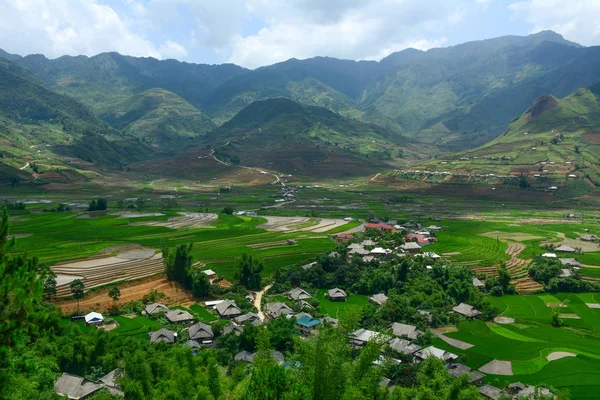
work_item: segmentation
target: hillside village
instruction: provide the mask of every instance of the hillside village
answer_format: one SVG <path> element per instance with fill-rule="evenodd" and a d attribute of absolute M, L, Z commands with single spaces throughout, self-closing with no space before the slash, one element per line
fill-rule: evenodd
<path fill-rule="evenodd" d="M 324 303 L 342 307 L 353 301 L 358 294 L 335 286 L 322 292 L 317 301 L 314 289 L 304 284 L 282 292 L 278 289 L 291 283 L 281 276 L 267 292 L 239 292 L 233 296 L 226 294 L 220 299 L 203 301 L 211 321 L 180 307 L 171 308 L 160 302 L 147 302 L 136 315 L 159 322 L 164 327 L 149 332 L 147 341 L 152 344 L 183 346 L 197 355 L 206 349 L 219 348 L 231 353 L 229 361 L 238 364 L 253 364 L 258 353 L 242 346 L 230 347 L 231 338 L 236 337 L 238 341 L 250 332 L 275 324 L 286 324 L 300 340 L 319 334 L 322 329 L 343 329 L 347 334 L 348 343 L 355 353 L 369 345 L 380 348 L 380 355 L 373 363 L 375 368 L 388 369 L 390 365 L 418 364 L 431 357 L 440 360 L 451 375 L 457 377 L 466 376 L 469 384 L 475 385 L 483 398 L 496 399 L 512 398 L 516 399 L 531 398 L 535 395 L 553 396 L 549 390 L 515 382 L 499 388 L 484 382 L 485 372 L 500 373 L 492 362 L 475 371 L 461 362 L 461 356 L 432 345 L 431 341 L 434 336 L 454 346 L 471 346 L 443 335 L 444 321 L 491 319 L 496 315 L 492 309 L 481 311 L 472 305 L 462 302 L 451 304 L 441 309 L 416 309 L 417 318 L 384 320 L 377 324 L 369 324 L 347 331 L 347 323 L 327 314 L 323 307 Z M 432 275 L 447 268 L 447 261 L 435 253 L 424 251 L 429 244 L 436 242 L 436 232 L 442 231 L 442 226 L 432 225 L 425 227 L 411 221 L 401 224 L 391 221 L 383 222 L 374 220 L 364 225 L 363 233 L 334 235 L 339 248 L 314 262 L 297 266 L 298 270 L 305 274 L 324 268 L 329 262 L 380 268 L 386 265 L 396 269 L 399 261 L 409 268 L 423 268 L 421 274 Z M 72 399 L 83 399 L 105 388 L 117 396 L 124 395 L 115 379 L 128 371 L 114 369 L 110 374 L 95 381 L 65 373 L 55 383 L 56 392 Z M 86 325 L 108 330 L 115 328 L 116 321 L 97 312 L 92 312 L 82 317 L 78 316 L 72 320 L 83 318 Z M 383 291 L 365 296 L 373 310 L 384 310 L 390 298 Z M 290 368 L 294 365 L 283 348 L 273 350 L 271 356 L 278 364 Z M 476 294 L 486 290 L 486 283 L 469 273 L 466 277 Z M 382 375 L 380 384 L 390 390 L 395 387 L 394 377 Z M 217 274 L 212 270 L 202 270 L 211 283 L 219 281 Z M 393 290 L 387 293 L 395 297 Z M 127 318 L 139 318 L 133 314 Z"/>

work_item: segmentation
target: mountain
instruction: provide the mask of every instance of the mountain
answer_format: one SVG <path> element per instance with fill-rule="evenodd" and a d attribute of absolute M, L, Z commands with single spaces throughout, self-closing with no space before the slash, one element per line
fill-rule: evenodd
<path fill-rule="evenodd" d="M 507 36 L 425 51 L 410 49 L 392 54 L 379 62 L 343 60 L 327 57 L 319 57 L 303 60 L 294 59 L 250 71 L 232 64 L 206 65 L 123 56 L 116 53 L 105 53 L 92 57 L 66 57 L 50 60 L 40 55 L 21 57 L 0 53 L 0 57 L 11 57 L 41 79 L 55 91 L 72 96 L 89 106 L 97 113 L 119 112 L 112 106 L 151 89 L 159 88 L 175 93 L 212 119 L 216 125 L 222 125 L 252 102 L 283 97 L 308 105 L 327 108 L 346 117 L 376 124 L 409 137 L 457 150 L 477 147 L 495 138 L 503 132 L 514 117 L 523 113 L 536 98 L 546 94 L 563 97 L 580 87 L 589 87 L 600 82 L 600 47 L 581 47 L 550 30 L 527 36 Z"/>
<path fill-rule="evenodd" d="M 116 129 L 121 130 L 133 137 L 141 139 L 144 143 L 152 145 L 164 150 L 179 150 L 188 146 L 201 136 L 212 130 L 216 127 L 212 120 L 178 95 L 163 89 L 154 88 L 133 96 L 123 101 L 108 107 L 99 117 Z"/>
<path fill-rule="evenodd" d="M 395 163 L 403 162 L 404 153 L 414 158 L 418 155 L 423 156 L 423 150 L 412 141 L 377 125 L 349 119 L 322 107 L 306 106 L 285 98 L 252 102 L 230 120 L 206 136 L 204 141 L 214 145 L 215 150 L 214 154 L 217 158 L 236 164 L 255 166 L 295 175 L 329 177 L 352 176 L 364 175 Z"/>
<path fill-rule="evenodd" d="M 130 141 L 118 131 L 107 125 L 85 106 L 73 99 L 53 92 L 29 72 L 14 63 L 0 60 L 0 165 L 0 180 L 4 182 L 9 181 L 14 184 L 20 180 L 36 180 L 43 181 L 52 175 L 52 180 L 65 180 L 81 179 L 94 174 L 91 170 L 103 165 L 120 166 L 149 152 L 145 147 Z"/>
<path fill-rule="evenodd" d="M 544 189 L 554 185 L 561 188 L 557 193 L 580 194 L 587 192 L 600 183 L 600 167 L 597 162 L 600 155 L 600 95 L 589 89 L 579 89 L 561 100 L 551 95 L 545 95 L 539 98 L 520 116 L 514 119 L 506 131 L 498 138 L 479 148 L 419 165 L 418 170 L 442 172 L 457 174 L 459 180 L 465 180 L 460 174 L 470 175 L 470 181 L 477 182 L 471 175 L 487 175 L 484 179 L 494 181 L 500 176 L 512 177 L 513 182 Z M 417 177 L 425 175 L 421 172 L 413 175 Z"/>

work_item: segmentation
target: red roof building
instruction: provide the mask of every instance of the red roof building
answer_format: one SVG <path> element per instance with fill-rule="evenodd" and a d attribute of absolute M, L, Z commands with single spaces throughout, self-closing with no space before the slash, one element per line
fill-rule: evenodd
<path fill-rule="evenodd" d="M 380 223 L 368 223 L 364 225 L 366 229 L 375 229 L 379 230 L 383 232 L 386 231 L 390 233 L 395 233 L 397 229 L 393 226 L 388 224 Z"/>
<path fill-rule="evenodd" d="M 353 239 L 353 235 L 344 233 L 343 233 L 336 235 L 336 239 L 335 239 L 337 243 L 344 243 L 349 241 Z"/>

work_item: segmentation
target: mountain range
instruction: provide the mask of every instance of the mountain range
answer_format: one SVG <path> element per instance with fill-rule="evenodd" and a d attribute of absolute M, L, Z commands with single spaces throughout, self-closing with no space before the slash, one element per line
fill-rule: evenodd
<path fill-rule="evenodd" d="M 426 157 L 443 156 L 450 151 L 464 151 L 501 140 L 509 124 L 542 96 L 564 97 L 580 88 L 592 88 L 600 83 L 600 47 L 581 47 L 550 30 L 527 36 L 507 36 L 426 51 L 410 49 L 395 53 L 379 61 L 357 61 L 320 57 L 303 60 L 293 59 L 252 71 L 232 64 L 210 65 L 124 56 L 116 53 L 48 59 L 41 55 L 20 56 L 0 51 L 3 68 L 11 73 L 2 79 L 27 81 L 28 88 L 56 96 L 56 101 L 38 96 L 34 98 L 52 109 L 52 116 L 37 112 L 29 121 L 32 105 L 3 96 L 0 108 L 6 126 L 1 132 L 12 143 L 19 133 L 20 143 L 34 145 L 36 140 L 53 150 L 58 164 L 60 157 L 77 157 L 89 163 L 124 168 L 128 163 L 150 156 L 168 157 L 201 146 L 214 146 L 215 152 L 232 161 L 273 168 L 292 173 L 326 162 L 347 166 L 340 170 L 361 172 L 384 166 L 395 166 Z M 5 155 L 1 163 L 15 167 L 25 159 L 6 144 L 0 149 Z M 30 123 L 37 123 L 37 135 L 25 135 Z M 289 160 L 282 156 L 291 144 L 296 153 Z M 62 135 L 57 136 L 57 115 L 63 124 Z M 103 154 L 96 149 L 106 147 L 113 149 Z M 80 120 L 76 127 L 63 128 Z"/>

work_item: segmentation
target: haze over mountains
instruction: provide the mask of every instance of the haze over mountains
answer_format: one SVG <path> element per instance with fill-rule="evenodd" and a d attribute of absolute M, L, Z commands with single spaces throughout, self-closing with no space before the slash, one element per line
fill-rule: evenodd
<path fill-rule="evenodd" d="M 113 53 L 103 53 L 93 57 L 62 57 L 50 60 L 40 55 L 19 56 L 0 51 L 3 68 L 12 72 L 4 79 L 22 81 L 62 100 L 43 101 L 50 107 L 56 108 L 66 101 L 78 103 L 52 115 L 70 115 L 67 110 L 81 110 L 76 118 L 83 121 L 85 129 L 62 129 L 64 138 L 44 142 L 47 147 L 62 146 L 61 154 L 75 155 L 89 162 L 124 165 L 150 154 L 168 156 L 200 146 L 221 146 L 230 141 L 229 148 L 220 147 L 221 154 L 236 161 L 281 168 L 282 172 L 298 171 L 313 165 L 340 162 L 358 174 L 368 170 L 481 146 L 499 137 L 515 117 L 525 112 L 537 98 L 546 95 L 562 98 L 579 89 L 600 84 L 600 47 L 583 47 L 549 31 L 523 37 L 508 36 L 424 52 L 411 49 L 392 54 L 379 62 L 342 60 L 325 57 L 288 61 L 252 70 L 229 64 L 219 65 L 190 64 L 172 60 L 160 61 L 150 58 L 136 58 Z M 0 110 L 9 127 L 3 129 L 6 142 L 0 149 L 5 155 L 1 162 L 14 167 L 23 162 L 29 140 L 24 135 L 19 144 L 11 143 L 16 136 L 7 132 L 25 131 L 35 124 L 36 140 L 42 142 L 55 123 L 42 114 L 31 117 L 14 109 L 30 110 L 30 106 L 14 102 L 4 95 Z M 115 150 L 119 157 L 92 156 L 96 151 L 90 143 L 92 137 Z M 277 161 L 288 143 L 301 144 L 302 150 L 288 163 Z M 246 135 L 264 127 L 263 135 Z M 142 149 L 132 157 L 130 145 Z M 280 98 L 292 100 L 265 101 Z"/>

